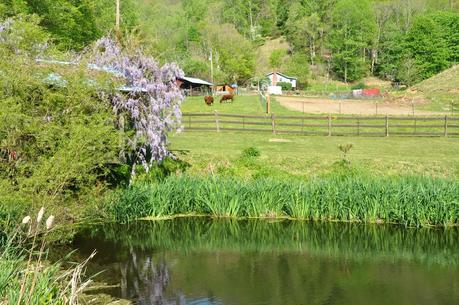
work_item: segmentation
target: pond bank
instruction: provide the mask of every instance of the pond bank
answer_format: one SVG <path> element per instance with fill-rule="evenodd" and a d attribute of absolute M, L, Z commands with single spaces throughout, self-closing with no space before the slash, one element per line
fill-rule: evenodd
<path fill-rule="evenodd" d="M 183 175 L 169 177 L 161 182 L 153 184 L 139 184 L 121 191 L 114 196 L 107 208 L 108 216 L 118 222 L 127 222 L 146 217 L 159 218 L 167 218 L 176 215 L 204 215 L 225 218 L 259 218 L 268 219 L 285 218 L 303 220 L 335 222 L 387 223 L 398 224 L 409 227 L 444 227 L 457 226 L 459 222 L 459 183 L 455 181 L 422 177 L 383 178 L 360 176 L 333 176 L 305 181 L 297 180 L 280 180 L 265 178 L 244 180 L 232 177 L 204 176 L 191 176 Z"/>

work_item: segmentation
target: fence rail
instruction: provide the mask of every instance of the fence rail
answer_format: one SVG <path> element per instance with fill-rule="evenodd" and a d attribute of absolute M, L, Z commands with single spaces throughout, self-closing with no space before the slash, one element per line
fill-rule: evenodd
<path fill-rule="evenodd" d="M 365 116 L 336 116 L 331 115 L 325 116 L 278 116 L 274 114 L 264 115 L 251 115 L 223 114 L 217 112 L 204 114 L 194 113 L 183 113 L 183 122 L 185 131 L 216 131 L 261 132 L 279 134 L 292 134 L 338 136 L 421 136 L 440 137 L 459 136 L 459 117 L 446 116 L 438 117 L 429 117 Z"/>

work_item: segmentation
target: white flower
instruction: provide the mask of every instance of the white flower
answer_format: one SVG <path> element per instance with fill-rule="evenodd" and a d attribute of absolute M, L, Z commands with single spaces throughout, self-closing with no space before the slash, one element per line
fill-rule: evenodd
<path fill-rule="evenodd" d="M 31 219 L 31 217 L 29 216 L 27 216 L 23 218 L 22 223 L 23 225 L 24 223 L 24 225 L 29 223 Z"/>
<path fill-rule="evenodd" d="M 39 211 L 37 217 L 37 223 L 40 223 L 44 215 L 44 207 L 42 207 Z"/>
<path fill-rule="evenodd" d="M 46 221 L 46 228 L 47 230 L 51 229 L 54 223 L 54 220 L 55 218 L 52 214 L 51 217 L 50 215 Z"/>

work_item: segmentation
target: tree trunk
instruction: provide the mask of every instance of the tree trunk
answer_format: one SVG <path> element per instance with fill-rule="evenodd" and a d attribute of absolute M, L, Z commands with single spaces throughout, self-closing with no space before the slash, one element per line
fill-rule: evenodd
<path fill-rule="evenodd" d="M 250 36 L 252 41 L 254 41 L 255 40 L 254 33 L 253 16 L 252 13 L 252 1 L 249 1 L 249 12 L 250 28 Z"/>
<path fill-rule="evenodd" d="M 346 84 L 347 82 L 347 78 L 348 70 L 348 66 L 346 62 L 345 67 L 344 80 Z"/>
<path fill-rule="evenodd" d="M 374 71 L 375 65 L 377 61 L 378 54 L 378 50 L 375 48 L 373 49 L 372 50 L 372 56 L 371 71 L 372 75 L 374 75 Z"/>
<path fill-rule="evenodd" d="M 315 52 L 315 46 L 314 41 L 315 40 L 311 39 L 310 49 L 311 65 L 314 66 Z"/>

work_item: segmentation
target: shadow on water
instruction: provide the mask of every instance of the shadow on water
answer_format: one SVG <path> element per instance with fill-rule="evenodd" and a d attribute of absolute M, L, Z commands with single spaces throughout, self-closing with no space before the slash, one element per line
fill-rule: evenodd
<path fill-rule="evenodd" d="M 139 222 L 128 225 L 107 225 L 89 228 L 81 232 L 74 243 L 80 255 L 87 255 L 95 248 L 99 253 L 90 266 L 90 272 L 104 271 L 98 278 L 115 288 L 103 291 L 113 296 L 130 299 L 141 305 L 160 304 L 293 304 L 340 304 L 344 305 L 369 304 L 459 304 L 459 233 L 457 229 L 441 230 L 426 229 L 418 230 L 389 226 L 309 223 L 282 221 L 251 221 L 213 220 L 204 218 L 153 222 Z"/>

